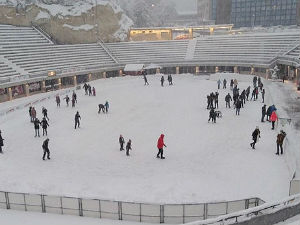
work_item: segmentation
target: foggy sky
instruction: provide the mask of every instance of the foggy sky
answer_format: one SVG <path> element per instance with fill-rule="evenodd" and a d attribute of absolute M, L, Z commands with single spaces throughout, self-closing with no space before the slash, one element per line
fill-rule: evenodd
<path fill-rule="evenodd" d="M 178 13 L 183 14 L 190 14 L 195 13 L 197 12 L 196 5 L 196 0 L 164 0 L 166 1 L 173 2 L 177 5 L 176 6 Z"/>

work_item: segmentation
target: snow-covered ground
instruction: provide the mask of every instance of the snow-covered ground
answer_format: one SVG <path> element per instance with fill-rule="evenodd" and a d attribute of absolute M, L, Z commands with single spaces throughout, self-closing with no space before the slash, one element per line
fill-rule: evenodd
<path fill-rule="evenodd" d="M 272 131 L 269 123 L 261 123 L 261 96 L 258 101 L 249 101 L 241 111 L 241 116 L 236 116 L 233 108 L 226 110 L 224 99 L 229 90 L 220 89 L 219 106 L 224 118 L 218 119 L 216 124 L 208 123 L 208 111 L 206 107 L 206 95 L 217 90 L 216 79 L 208 80 L 208 76 L 173 75 L 174 86 L 160 87 L 160 76 L 148 76 L 149 86 L 145 86 L 142 77 L 128 77 L 105 79 L 90 82 L 97 90 L 97 97 L 85 96 L 83 90 L 77 91 L 78 101 L 76 108 L 67 108 L 64 101 L 59 109 L 52 99 L 36 106 L 38 117 L 41 118 L 41 109 L 43 105 L 48 109 L 50 127 L 48 131 L 50 140 L 51 161 L 43 161 L 41 146 L 46 137 L 34 138 L 33 124 L 29 122 L 28 109 L 19 110 L 0 119 L 2 135 L 5 140 L 4 153 L 0 158 L 0 186 L 2 191 L 10 191 L 86 197 L 124 201 L 164 203 L 195 203 L 242 199 L 252 197 L 259 197 L 266 201 L 276 200 L 288 196 L 291 176 L 285 155 L 279 157 L 275 155 L 276 147 L 275 141 L 278 130 Z M 156 147 L 157 139 L 161 133 L 165 134 L 166 145 L 165 152 L 166 160 L 156 159 L 157 148 Z M 118 137 L 122 134 L 126 141 L 130 138 L 132 142 L 131 156 L 127 157 L 124 152 L 119 151 Z M 260 127 L 262 137 L 255 150 L 250 149 L 251 135 L 256 126 Z M 109 114 L 98 114 L 98 103 L 110 102 Z M 238 76 L 240 91 L 251 84 L 250 79 L 242 75 Z M 74 116 L 78 110 L 82 117 L 80 129 L 74 130 Z M 277 88 L 270 84 L 266 94 L 266 104 L 272 104 L 270 96 Z M 29 99 L 18 99 L 18 103 L 25 102 Z M 6 107 L 15 102 L 2 104 Z"/>

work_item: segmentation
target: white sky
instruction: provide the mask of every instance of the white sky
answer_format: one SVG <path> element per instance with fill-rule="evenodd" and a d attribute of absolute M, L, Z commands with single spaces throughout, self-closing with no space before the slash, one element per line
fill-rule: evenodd
<path fill-rule="evenodd" d="M 196 5 L 196 0 L 164 0 L 167 1 L 176 3 L 177 7 L 177 9 L 178 13 L 183 14 L 190 14 L 195 13 L 197 12 Z"/>

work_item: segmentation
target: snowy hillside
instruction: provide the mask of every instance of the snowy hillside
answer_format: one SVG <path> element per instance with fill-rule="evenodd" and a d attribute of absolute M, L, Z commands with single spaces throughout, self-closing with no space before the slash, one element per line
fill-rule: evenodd
<path fill-rule="evenodd" d="M 48 130 L 50 141 L 51 160 L 43 161 L 41 146 L 46 137 L 35 138 L 33 124 L 29 122 L 28 109 L 19 110 L 0 119 L 2 135 L 5 140 L 4 153 L 0 158 L 0 182 L 2 191 L 10 191 L 48 194 L 53 195 L 78 196 L 125 201 L 172 203 L 208 202 L 258 197 L 266 201 L 280 199 L 288 195 L 291 173 L 288 166 L 287 155 L 279 156 L 275 155 L 277 133 L 281 127 L 273 131 L 270 124 L 260 122 L 262 105 L 260 95 L 258 101 L 248 101 L 242 110 L 240 116 L 236 116 L 234 109 L 225 108 L 224 97 L 230 90 L 219 89 L 219 104 L 224 118 L 218 118 L 216 124 L 208 123 L 208 111 L 206 107 L 206 95 L 217 90 L 216 80 L 206 80 L 207 76 L 174 75 L 174 86 L 160 87 L 160 76 L 148 76 L 149 86 L 145 86 L 141 77 L 129 77 L 106 79 L 90 82 L 96 89 L 97 97 L 86 96 L 83 90 L 78 91 L 78 104 L 75 108 L 67 107 L 63 100 L 61 107 L 57 108 L 53 98 L 36 106 L 38 118 L 41 118 L 41 109 L 44 105 L 48 110 L 49 122 L 50 126 Z M 165 160 L 157 159 L 157 139 L 161 133 L 165 133 Z M 124 151 L 120 151 L 118 140 L 120 133 L 124 136 L 125 140 L 132 139 L 132 150 L 127 157 Z M 260 127 L 262 137 L 253 151 L 250 147 L 251 134 L 256 126 Z M 111 104 L 108 114 L 98 114 L 98 104 L 107 101 Z M 239 85 L 241 90 L 251 85 L 250 79 L 243 75 L 238 77 Z M 74 116 L 78 110 L 82 117 L 80 129 L 74 129 Z M 273 103 L 270 97 L 274 89 L 270 85 L 270 92 L 267 87 L 266 101 L 268 105 Z M 18 99 L 18 104 L 40 96 L 36 95 L 29 98 Z M 8 107 L 15 102 L 1 103 L 1 107 Z"/>

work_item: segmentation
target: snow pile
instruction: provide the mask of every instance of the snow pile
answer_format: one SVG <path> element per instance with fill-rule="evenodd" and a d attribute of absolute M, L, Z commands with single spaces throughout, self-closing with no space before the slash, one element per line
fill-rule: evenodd
<path fill-rule="evenodd" d="M 173 75 L 173 86 L 160 87 L 160 76 L 148 76 L 149 86 L 144 86 L 143 77 L 128 77 L 105 79 L 90 82 L 91 86 L 96 88 L 97 97 L 85 96 L 83 90 L 77 91 L 78 104 L 75 108 L 67 107 L 63 99 L 60 108 L 56 107 L 54 99 L 35 105 L 38 118 L 41 118 L 41 109 L 44 105 L 48 110 L 50 126 L 48 130 L 51 160 L 43 162 L 41 145 L 46 137 L 34 138 L 33 124 L 29 122 L 28 108 L 21 109 L 0 119 L 1 123 L 2 136 L 5 140 L 4 153 L 0 158 L 0 175 L 1 190 L 92 198 L 155 203 L 198 203 L 259 197 L 266 201 L 281 199 L 289 194 L 290 177 L 284 156 L 275 156 L 277 131 L 272 131 L 270 123 L 260 123 L 262 101 L 248 101 L 242 110 L 240 116 L 236 116 L 233 108 L 226 110 L 224 99 L 229 90 L 219 89 L 219 109 L 224 116 L 214 124 L 207 122 L 209 112 L 206 108 L 206 94 L 217 91 L 216 81 L 206 80 L 207 76 L 181 75 Z M 124 152 L 119 150 L 118 138 L 121 133 L 127 142 L 130 137 L 132 144 L 131 156 L 127 157 Z M 161 133 L 165 133 L 165 160 L 157 159 L 157 139 Z M 256 126 L 260 126 L 262 137 L 253 151 L 250 147 L 251 134 Z M 108 100 L 110 104 L 109 114 L 98 114 L 98 104 L 103 103 Z M 74 116 L 77 110 L 82 115 L 81 128 L 74 130 Z M 238 83 L 241 89 L 248 87 L 252 82 L 242 82 Z M 28 98 L 18 99 L 18 103 L 28 102 Z M 8 107 L 15 102 L 10 102 L 2 105 Z M 267 100 L 273 90 L 265 95 Z M 35 99 L 39 95 L 30 97 Z"/>
<path fill-rule="evenodd" d="M 78 26 L 73 26 L 68 24 L 64 24 L 63 27 L 65 27 L 69 28 L 73 30 L 86 30 L 84 31 L 92 30 L 94 27 L 94 25 L 86 24 Z"/>

